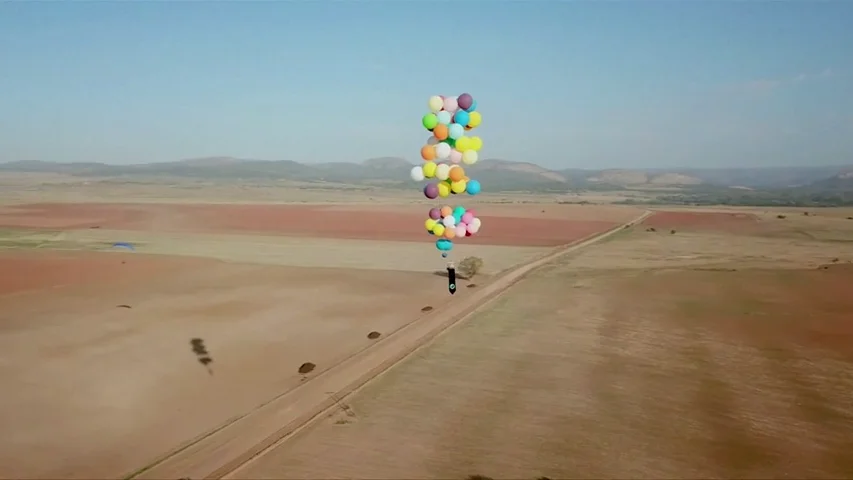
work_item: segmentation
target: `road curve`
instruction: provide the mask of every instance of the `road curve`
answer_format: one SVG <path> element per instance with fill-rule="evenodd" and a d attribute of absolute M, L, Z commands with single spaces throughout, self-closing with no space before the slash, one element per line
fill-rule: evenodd
<path fill-rule="evenodd" d="M 605 232 L 559 249 L 530 263 L 517 267 L 476 292 L 457 299 L 444 307 L 438 308 L 422 319 L 409 324 L 341 363 L 309 379 L 299 386 L 230 423 L 200 438 L 156 463 L 127 477 L 129 479 L 217 479 L 237 474 L 244 465 L 287 439 L 335 407 L 336 403 L 330 392 L 339 400 L 351 394 L 379 375 L 424 346 L 453 326 L 483 307 L 532 271 L 562 256 L 598 242 L 630 225 L 637 224 L 653 213 L 647 210 L 635 219 Z"/>

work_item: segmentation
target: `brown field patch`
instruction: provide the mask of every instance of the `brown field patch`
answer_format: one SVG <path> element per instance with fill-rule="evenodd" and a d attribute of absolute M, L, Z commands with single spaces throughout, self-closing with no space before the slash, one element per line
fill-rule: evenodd
<path fill-rule="evenodd" d="M 428 237 L 421 226 L 426 217 L 425 210 L 419 213 L 407 207 L 387 211 L 372 209 L 354 210 L 332 206 L 306 205 L 214 204 L 31 204 L 0 208 L 0 227 L 23 228 L 80 229 L 98 228 L 168 232 L 217 233 L 250 233 L 322 238 L 404 241 L 423 241 Z M 549 246 L 566 244 L 608 229 L 618 223 L 610 220 L 572 220 L 547 216 L 532 218 L 516 212 L 516 216 L 493 215 L 489 213 L 491 206 L 481 208 L 484 227 L 478 236 L 466 238 L 464 243 L 478 245 Z M 592 212 L 595 207 L 576 207 Z"/>
<path fill-rule="evenodd" d="M 730 233 L 749 233 L 757 231 L 761 226 L 758 218 L 754 213 L 740 212 L 700 212 L 678 211 L 658 211 L 643 221 L 643 225 L 659 229 L 668 229 L 702 231 L 716 231 Z"/>
<path fill-rule="evenodd" d="M 391 371 L 347 401 L 360 420 L 341 427 L 326 419 L 252 462 L 229 478 L 465 478 L 476 473 L 496 478 L 736 478 L 843 478 L 853 469 L 849 453 L 853 440 L 853 335 L 849 312 L 853 310 L 853 298 L 843 290 L 853 282 L 853 269 L 841 265 L 824 270 L 648 271 L 577 273 L 570 259 L 525 279 L 495 305 Z"/>
<path fill-rule="evenodd" d="M 126 254 L 43 251 L 0 255 L 2 273 L 0 303 L 0 463 L 8 478 L 114 478 L 126 475 L 200 435 L 300 384 L 300 365 L 314 363 L 313 376 L 377 341 L 366 337 L 366 332 L 379 331 L 386 337 L 405 324 L 424 316 L 425 286 L 434 284 L 436 292 L 445 292 L 445 281 L 428 273 L 302 268 L 237 264 L 202 259 Z"/>
<path fill-rule="evenodd" d="M 4 295 L 51 288 L 67 285 L 98 285 L 146 281 L 153 276 L 166 275 L 203 264 L 205 260 L 190 258 L 167 258 L 147 256 L 139 256 L 129 253 L 104 254 L 91 252 L 9 251 L 0 253 L 0 296 Z"/>

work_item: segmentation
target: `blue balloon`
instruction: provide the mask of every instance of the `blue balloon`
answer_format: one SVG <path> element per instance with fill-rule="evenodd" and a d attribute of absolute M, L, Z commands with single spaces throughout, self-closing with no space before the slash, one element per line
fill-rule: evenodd
<path fill-rule="evenodd" d="M 470 113 L 475 111 L 477 107 L 477 101 L 475 100 L 473 100 L 471 105 L 466 111 Z"/>
<path fill-rule="evenodd" d="M 481 192 L 481 185 L 479 181 L 475 180 L 471 179 L 473 180 L 468 181 L 466 190 L 469 195 L 476 195 Z"/>
<path fill-rule="evenodd" d="M 451 240 L 447 239 L 440 239 L 436 241 L 436 248 L 441 251 L 448 251 L 452 250 L 453 246 L 453 242 Z"/>
<path fill-rule="evenodd" d="M 455 114 L 453 119 L 455 123 L 459 124 L 464 127 L 467 126 L 470 120 L 470 117 L 468 112 L 464 110 L 458 110 Z"/>
<path fill-rule="evenodd" d="M 448 254 L 445 252 L 444 252 L 441 254 L 442 258 L 447 258 Z"/>

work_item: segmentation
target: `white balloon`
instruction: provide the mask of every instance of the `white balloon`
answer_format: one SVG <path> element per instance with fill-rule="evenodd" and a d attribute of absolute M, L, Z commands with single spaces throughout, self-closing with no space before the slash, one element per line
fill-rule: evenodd
<path fill-rule="evenodd" d="M 474 234 L 478 233 L 479 229 L 480 229 L 479 225 L 476 225 L 472 223 L 468 227 L 468 231 L 470 231 L 470 233 Z"/>
<path fill-rule="evenodd" d="M 478 153 L 473 150 L 467 150 L 462 153 L 462 160 L 465 164 L 470 165 L 475 164 L 478 160 Z"/>
<path fill-rule="evenodd" d="M 445 160 L 450 156 L 451 152 L 451 148 L 449 144 L 445 143 L 438 143 L 435 147 L 435 152 L 438 159 Z"/>
<path fill-rule="evenodd" d="M 444 181 L 448 179 L 450 167 L 448 164 L 439 164 L 436 169 L 436 173 L 435 175 L 438 180 Z"/>
<path fill-rule="evenodd" d="M 423 171 L 423 168 L 420 166 L 416 166 L 412 168 L 410 172 L 410 176 L 414 181 L 419 182 L 424 180 L 425 178 Z"/>
<path fill-rule="evenodd" d="M 450 112 L 446 111 L 441 111 L 436 114 L 438 121 L 439 124 L 448 125 L 451 123 L 451 118 L 452 116 Z"/>
<path fill-rule="evenodd" d="M 428 107 L 432 113 L 437 113 L 443 108 L 444 100 L 439 96 L 431 96 L 428 101 Z"/>
<path fill-rule="evenodd" d="M 480 219 L 476 217 L 471 221 L 470 225 L 478 230 L 481 227 L 482 223 Z"/>
<path fill-rule="evenodd" d="M 442 224 L 447 228 L 454 228 L 455 226 L 455 219 L 456 218 L 451 215 L 447 216 L 442 219 Z"/>
<path fill-rule="evenodd" d="M 427 144 L 430 145 L 435 145 L 439 143 L 439 140 L 434 136 L 430 136 L 427 140 Z"/>

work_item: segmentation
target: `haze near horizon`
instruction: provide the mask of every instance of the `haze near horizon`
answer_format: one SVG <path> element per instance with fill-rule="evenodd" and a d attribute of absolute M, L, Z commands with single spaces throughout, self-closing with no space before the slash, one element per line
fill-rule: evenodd
<path fill-rule="evenodd" d="M 0 44 L 8 47 L 0 58 L 0 160 L 91 161 L 119 164 L 171 161 L 193 157 L 220 156 L 315 163 L 393 156 L 414 160 L 427 136 L 419 124 L 430 95 L 469 92 L 477 98 L 485 120 L 478 132 L 484 141 L 483 156 L 536 163 L 549 168 L 600 168 L 834 165 L 853 162 L 853 29 L 853 4 L 846 2 L 430 2 L 9 2 L 0 4 Z"/>

